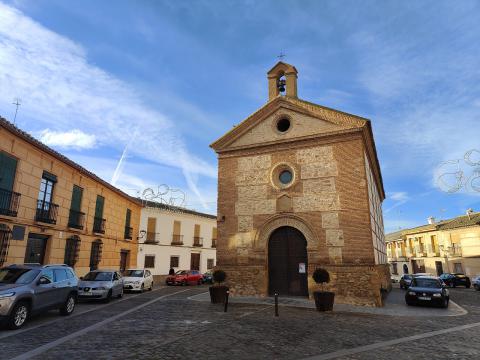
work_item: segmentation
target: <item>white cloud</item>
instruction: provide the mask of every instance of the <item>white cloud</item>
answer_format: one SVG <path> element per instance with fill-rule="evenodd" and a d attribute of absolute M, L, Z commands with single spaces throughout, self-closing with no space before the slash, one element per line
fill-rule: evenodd
<path fill-rule="evenodd" d="M 22 99 L 21 115 L 16 120 L 21 127 L 26 127 L 27 118 L 36 129 L 29 130 L 39 131 L 39 127 L 48 128 L 59 133 L 70 133 L 73 127 L 95 135 L 96 140 L 104 145 L 121 150 L 132 138 L 136 138 L 129 150 L 134 155 L 162 164 L 181 169 L 190 180 L 196 179 L 198 175 L 213 178 L 217 177 L 216 167 L 190 152 L 172 120 L 144 104 L 136 90 L 100 68 L 88 62 L 87 53 L 83 47 L 67 38 L 54 33 L 10 6 L 0 3 L 0 108 L 11 108 L 12 97 L 18 97 Z M 196 182 L 189 181 L 192 190 L 198 192 Z"/>
<path fill-rule="evenodd" d="M 407 193 L 405 192 L 392 192 L 387 195 L 391 200 L 398 201 L 402 201 L 404 202 L 408 200 L 409 198 Z"/>
<path fill-rule="evenodd" d="M 66 132 L 55 131 L 48 129 L 46 129 L 40 132 L 40 140 L 47 145 L 52 146 L 63 148 L 90 149 L 96 145 L 96 139 L 95 135 L 87 134 L 80 130 L 76 129 L 71 130 Z"/>

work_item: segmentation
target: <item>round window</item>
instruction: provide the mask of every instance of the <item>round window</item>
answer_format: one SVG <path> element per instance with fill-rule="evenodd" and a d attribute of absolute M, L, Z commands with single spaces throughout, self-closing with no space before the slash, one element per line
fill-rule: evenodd
<path fill-rule="evenodd" d="M 291 126 L 290 121 L 288 118 L 281 118 L 277 123 L 277 130 L 282 133 L 288 131 L 290 127 Z"/>
<path fill-rule="evenodd" d="M 289 170 L 282 170 L 279 175 L 279 182 L 285 185 L 289 184 L 292 180 L 293 179 L 293 175 L 291 171 Z"/>

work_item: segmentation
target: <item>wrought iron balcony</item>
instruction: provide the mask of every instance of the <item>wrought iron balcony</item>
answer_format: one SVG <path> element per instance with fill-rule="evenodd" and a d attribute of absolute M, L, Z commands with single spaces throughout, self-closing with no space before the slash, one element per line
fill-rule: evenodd
<path fill-rule="evenodd" d="M 58 205 L 53 203 L 41 200 L 37 200 L 37 206 L 35 220 L 41 222 L 51 224 L 56 224 L 58 211 Z"/>
<path fill-rule="evenodd" d="M 194 240 L 193 242 L 193 246 L 198 247 L 202 247 L 203 245 L 203 238 L 201 237 L 194 237 L 193 240 Z"/>
<path fill-rule="evenodd" d="M 149 244 L 156 244 L 160 242 L 157 239 L 157 233 L 153 232 L 147 232 L 146 234 L 146 238 L 144 242 L 144 243 Z"/>
<path fill-rule="evenodd" d="M 124 238 L 130 240 L 132 239 L 133 229 L 132 227 L 125 226 Z"/>
<path fill-rule="evenodd" d="M 212 239 L 212 243 L 211 247 L 214 248 L 218 247 L 217 246 L 217 239 Z"/>
<path fill-rule="evenodd" d="M 84 226 L 85 217 L 85 213 L 78 211 L 70 209 L 68 224 L 68 227 L 83 230 Z"/>
<path fill-rule="evenodd" d="M 106 219 L 98 218 L 99 217 L 94 217 L 93 232 L 96 233 L 104 234 L 105 232 L 105 227 Z"/>
<path fill-rule="evenodd" d="M 172 236 L 172 240 L 171 245 L 183 245 L 183 235 L 179 235 L 173 234 Z"/>
<path fill-rule="evenodd" d="M 0 215 L 4 215 L 13 217 L 17 217 L 19 202 L 21 194 L 14 192 L 2 189 L 0 189 Z"/>
<path fill-rule="evenodd" d="M 452 245 L 449 249 L 449 255 L 453 257 L 461 257 L 462 255 L 462 250 L 460 245 L 458 244 L 452 244 Z"/>

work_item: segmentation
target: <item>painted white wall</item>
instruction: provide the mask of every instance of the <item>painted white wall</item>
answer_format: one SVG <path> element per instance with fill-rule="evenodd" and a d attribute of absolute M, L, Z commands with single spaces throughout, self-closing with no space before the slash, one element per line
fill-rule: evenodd
<path fill-rule="evenodd" d="M 190 270 L 191 253 L 200 253 L 200 272 L 207 272 L 207 259 L 214 259 L 214 265 L 216 265 L 216 249 L 211 247 L 212 243 L 212 229 L 217 227 L 216 220 L 205 216 L 149 207 L 144 207 L 141 211 L 141 215 L 139 231 L 147 230 L 148 217 L 152 217 L 156 218 L 156 239 L 159 244 L 144 244 L 146 236 L 139 239 L 139 246 L 137 262 L 139 268 L 144 268 L 146 255 L 155 255 L 155 268 L 149 268 L 153 275 L 164 275 L 168 274 L 170 267 L 170 256 L 179 256 L 179 266 L 174 270 Z M 181 235 L 183 235 L 183 245 L 179 246 L 172 246 L 171 244 L 175 219 L 181 222 Z M 203 247 L 193 247 L 194 230 L 195 224 L 200 224 L 200 235 L 203 239 Z"/>

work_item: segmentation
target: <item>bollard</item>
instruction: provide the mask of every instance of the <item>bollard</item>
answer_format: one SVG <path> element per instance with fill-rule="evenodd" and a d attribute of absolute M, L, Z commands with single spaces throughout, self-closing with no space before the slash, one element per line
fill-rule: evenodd
<path fill-rule="evenodd" d="M 229 295 L 229 291 L 227 289 L 226 294 L 224 306 L 224 312 L 227 312 L 228 304 Z"/>
<path fill-rule="evenodd" d="M 278 293 L 276 293 L 274 294 L 275 300 L 275 317 L 278 317 L 279 316 L 278 309 Z"/>

